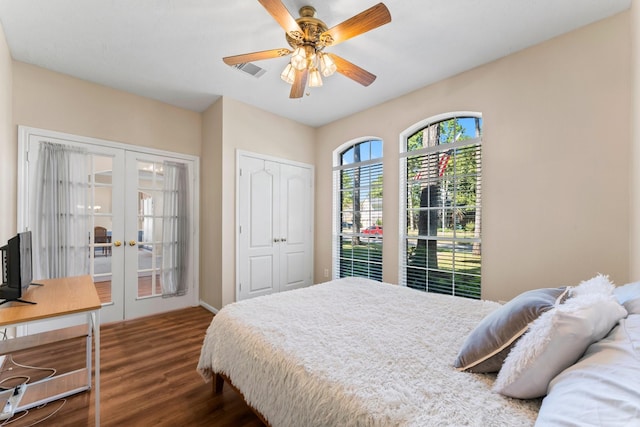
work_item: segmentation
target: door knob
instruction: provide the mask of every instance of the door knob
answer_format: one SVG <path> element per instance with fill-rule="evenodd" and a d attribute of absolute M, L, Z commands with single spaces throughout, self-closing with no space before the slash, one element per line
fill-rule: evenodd
<path fill-rule="evenodd" d="M 130 240 L 129 242 L 129 246 L 135 246 L 137 242 L 134 240 Z"/>
<path fill-rule="evenodd" d="M 114 246 L 118 247 L 121 246 L 122 242 L 118 240 L 117 239 L 114 243 Z"/>

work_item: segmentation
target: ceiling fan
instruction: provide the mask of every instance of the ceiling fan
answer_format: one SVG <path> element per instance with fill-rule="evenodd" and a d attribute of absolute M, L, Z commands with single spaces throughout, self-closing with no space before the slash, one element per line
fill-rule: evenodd
<path fill-rule="evenodd" d="M 311 6 L 304 6 L 299 10 L 300 17 L 295 20 L 280 0 L 258 0 L 285 31 L 286 40 L 292 49 L 282 48 L 225 57 L 223 61 L 230 66 L 249 62 L 293 55 L 289 63 L 281 75 L 282 79 L 292 85 L 289 98 L 301 98 L 308 81 L 310 87 L 322 86 L 322 75 L 328 77 L 336 71 L 365 86 L 369 85 L 377 78 L 373 74 L 335 54 L 324 52 L 325 47 L 333 46 L 390 22 L 391 18 L 389 11 L 382 2 L 331 28 L 315 16 L 317 11 Z"/>

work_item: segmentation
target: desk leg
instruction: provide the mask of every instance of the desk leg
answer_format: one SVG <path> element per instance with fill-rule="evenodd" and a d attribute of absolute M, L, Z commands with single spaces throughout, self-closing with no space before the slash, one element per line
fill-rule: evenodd
<path fill-rule="evenodd" d="M 91 314 L 93 322 L 93 327 L 95 348 L 94 352 L 95 356 L 95 387 L 93 391 L 95 394 L 95 426 L 98 427 L 100 424 L 100 311 L 96 310 Z"/>

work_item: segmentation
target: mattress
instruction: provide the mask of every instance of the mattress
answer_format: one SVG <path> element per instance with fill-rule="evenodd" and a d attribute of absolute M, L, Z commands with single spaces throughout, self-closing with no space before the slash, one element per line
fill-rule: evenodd
<path fill-rule="evenodd" d="M 361 278 L 344 278 L 309 287 L 247 300 L 227 305 L 215 315 L 205 337 L 197 370 L 208 381 L 216 373 L 222 373 L 241 391 L 247 402 L 273 426 L 423 426 L 440 425 L 503 426 L 534 425 L 540 407 L 541 399 L 521 400 L 508 398 L 491 391 L 496 374 L 476 374 L 457 371 L 452 364 L 465 338 L 483 317 L 499 307 L 498 303 L 423 292 Z"/>

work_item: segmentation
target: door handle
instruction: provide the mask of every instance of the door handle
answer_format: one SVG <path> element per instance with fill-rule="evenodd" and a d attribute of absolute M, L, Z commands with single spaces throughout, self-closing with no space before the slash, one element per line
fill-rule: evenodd
<path fill-rule="evenodd" d="M 122 242 L 118 240 L 117 239 L 114 243 L 114 246 L 118 247 L 121 246 Z"/>
<path fill-rule="evenodd" d="M 280 239 L 276 238 L 275 239 L 274 237 L 273 242 L 276 243 L 280 242 Z"/>
<path fill-rule="evenodd" d="M 133 246 L 132 247 L 136 245 L 137 242 L 134 240 L 130 240 L 129 242 L 129 246 Z"/>
<path fill-rule="evenodd" d="M 285 238 L 281 238 L 280 240 L 281 242 L 285 242 L 288 240 Z"/>

